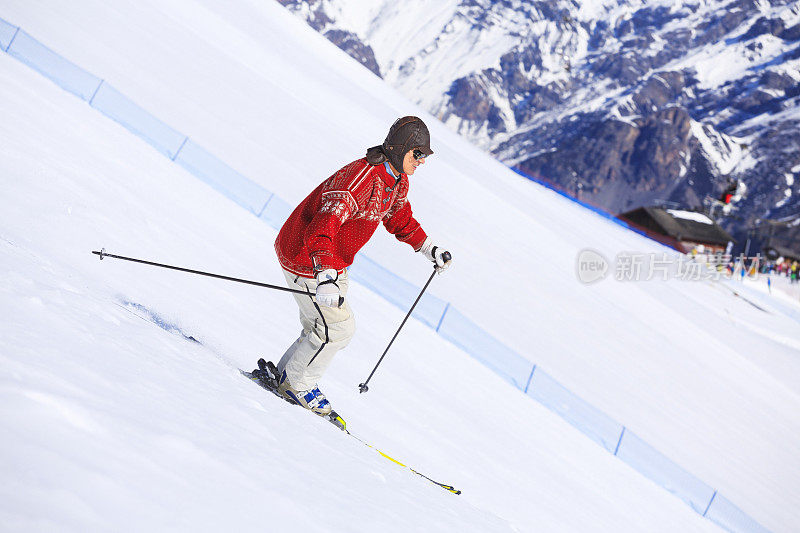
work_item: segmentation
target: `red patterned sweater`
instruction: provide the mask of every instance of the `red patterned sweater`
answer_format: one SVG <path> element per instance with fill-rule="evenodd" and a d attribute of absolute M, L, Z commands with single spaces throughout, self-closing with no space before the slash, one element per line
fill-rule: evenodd
<path fill-rule="evenodd" d="M 276 253 L 283 268 L 304 277 L 313 277 L 315 266 L 318 270 L 332 268 L 340 272 L 352 264 L 355 254 L 368 242 L 381 220 L 388 231 L 417 250 L 421 247 L 426 238 L 426 234 L 412 215 L 411 207 L 407 199 L 409 180 L 405 173 L 397 180 L 386 169 L 384 165 L 371 165 L 363 158 L 345 166 L 317 187 L 292 213 L 282 227 L 275 242 Z"/>

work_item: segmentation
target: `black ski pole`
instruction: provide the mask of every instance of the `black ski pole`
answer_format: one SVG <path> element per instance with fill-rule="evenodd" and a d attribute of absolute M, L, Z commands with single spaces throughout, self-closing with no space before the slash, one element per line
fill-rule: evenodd
<path fill-rule="evenodd" d="M 368 383 L 381 363 L 393 343 L 424 293 L 438 271 L 437 267 L 434 267 L 434 271 L 429 278 L 416 299 L 383 353 L 365 382 L 359 384 L 360 393 L 368 392 Z M 449 262 L 451 260 L 451 256 L 449 252 L 445 252 L 443 255 L 443 259 L 445 263 Z"/>
<path fill-rule="evenodd" d="M 139 259 L 106 253 L 104 248 L 99 251 L 92 251 L 91 253 L 99 256 L 101 261 L 105 257 L 113 258 L 154 266 L 185 272 L 216 278 L 282 291 L 305 295 L 309 295 L 305 291 L 254 281 L 216 274 L 180 267 L 163 264 Z"/>

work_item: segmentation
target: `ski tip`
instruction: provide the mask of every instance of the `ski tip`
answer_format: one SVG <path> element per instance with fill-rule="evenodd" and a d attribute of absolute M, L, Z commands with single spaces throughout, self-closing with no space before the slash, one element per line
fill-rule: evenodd
<path fill-rule="evenodd" d="M 261 385 L 261 381 L 257 375 L 253 372 L 250 372 L 243 370 L 240 369 L 241 374 L 243 375 L 254 382 L 260 385 Z"/>

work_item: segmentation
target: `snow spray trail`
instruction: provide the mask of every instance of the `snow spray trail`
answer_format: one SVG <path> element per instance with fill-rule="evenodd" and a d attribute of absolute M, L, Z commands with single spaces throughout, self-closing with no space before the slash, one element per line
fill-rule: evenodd
<path fill-rule="evenodd" d="M 152 323 L 156 325 L 160 328 L 168 332 L 182 336 L 185 340 L 202 345 L 204 344 L 193 336 L 187 333 L 177 325 L 167 321 L 158 314 L 143 305 L 121 298 L 120 297 L 118 305 L 135 316 Z"/>

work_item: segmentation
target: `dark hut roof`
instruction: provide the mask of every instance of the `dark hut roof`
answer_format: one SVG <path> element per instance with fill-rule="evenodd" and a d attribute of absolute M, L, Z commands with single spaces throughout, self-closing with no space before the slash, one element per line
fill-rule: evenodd
<path fill-rule="evenodd" d="M 675 238 L 680 241 L 689 241 L 702 243 L 726 245 L 728 241 L 733 241 L 732 237 L 714 221 L 701 213 L 697 212 L 657 207 L 641 207 L 617 216 L 617 218 L 634 223 L 648 230 Z"/>

